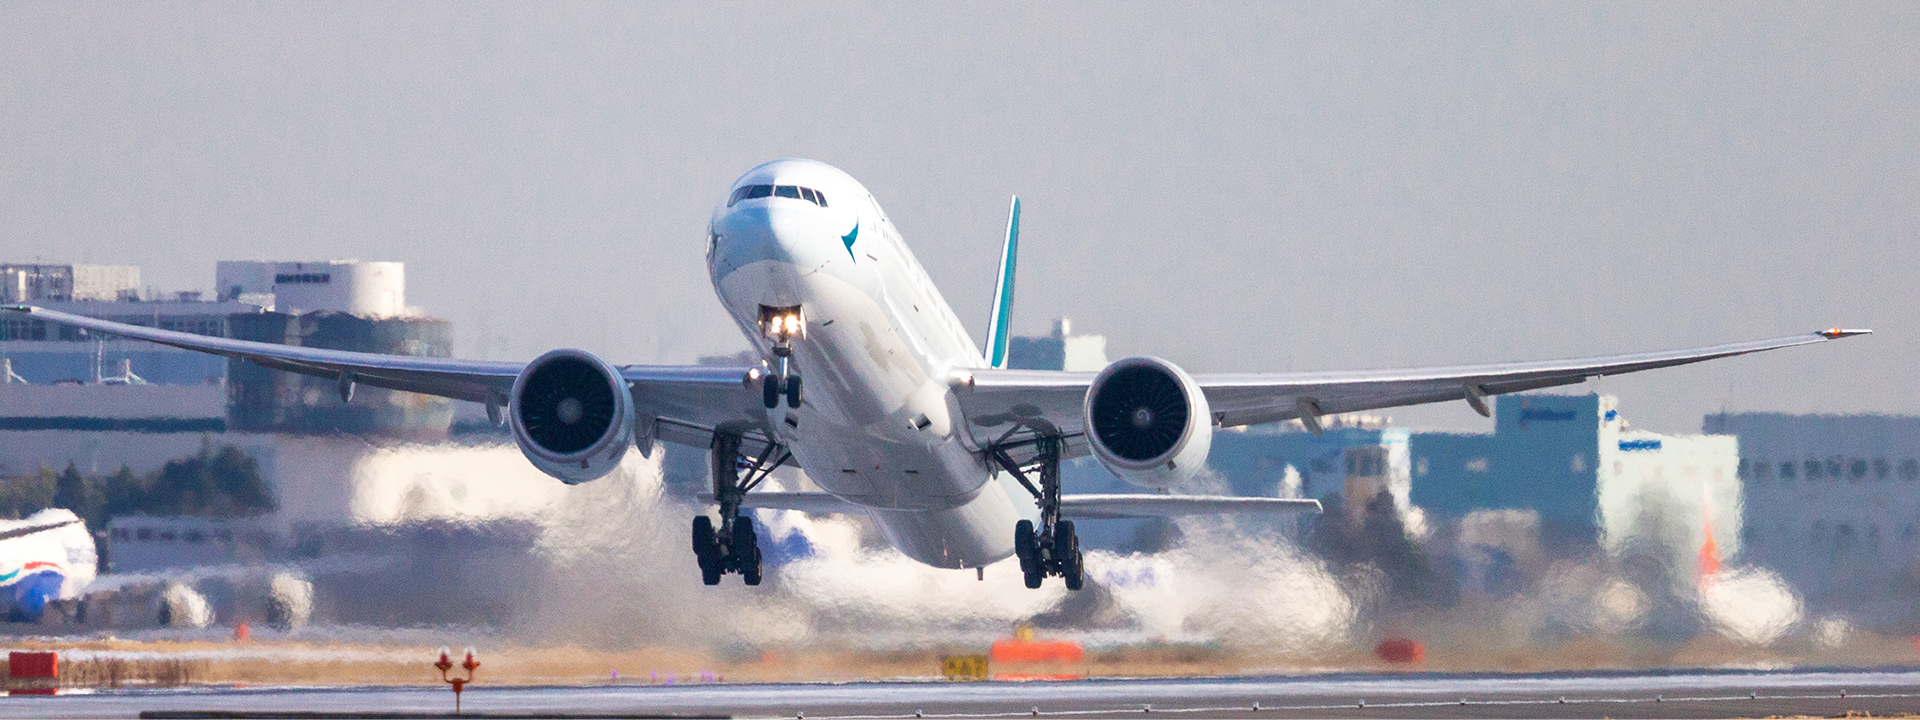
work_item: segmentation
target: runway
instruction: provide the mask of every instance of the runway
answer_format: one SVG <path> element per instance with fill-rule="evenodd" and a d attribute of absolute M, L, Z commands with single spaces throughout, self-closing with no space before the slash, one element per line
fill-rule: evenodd
<path fill-rule="evenodd" d="M 1402 674 L 1190 679 L 1130 679 L 1019 683 L 888 682 L 832 684 L 716 684 L 491 688 L 477 685 L 466 692 L 463 711 L 471 714 L 507 717 L 565 716 L 638 717 L 650 715 L 821 718 L 942 717 L 1139 717 L 1146 715 L 1251 718 L 1596 718 L 1830 716 L 1862 711 L 1877 716 L 1920 712 L 1920 667 L 1864 670 L 1714 671 L 1498 675 Z M 301 712 L 444 716 L 453 709 L 451 693 L 439 687 L 254 688 L 203 687 L 179 690 L 115 691 L 47 697 L 14 696 L 0 702 L 0 718 L 138 717 L 144 712 L 181 717 L 197 712 Z"/>

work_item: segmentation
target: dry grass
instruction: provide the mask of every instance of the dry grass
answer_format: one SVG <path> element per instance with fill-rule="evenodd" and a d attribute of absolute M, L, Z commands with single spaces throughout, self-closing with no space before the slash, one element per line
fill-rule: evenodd
<path fill-rule="evenodd" d="M 1669 667 L 1783 667 L 1795 665 L 1889 665 L 1913 663 L 1916 651 L 1909 640 L 1857 633 L 1841 646 L 1752 648 L 1715 638 L 1659 647 L 1587 638 L 1531 649 L 1465 644 L 1428 644 L 1423 665 L 1397 665 L 1380 661 L 1368 647 L 1329 647 L 1309 657 L 1205 645 L 1139 645 L 1090 649 L 1084 663 L 1055 670 L 1098 677 L 1201 676 L 1312 673 L 1332 670 L 1391 671 L 1411 670 L 1521 672 Z M 98 687 L 203 683 L 255 685 L 438 685 L 440 674 L 431 667 L 436 648 L 377 643 L 345 644 L 281 641 L 225 642 L 149 642 L 99 640 L 71 642 L 28 641 L 12 644 L 13 649 L 62 651 L 63 685 Z M 957 647 L 880 651 L 848 647 L 774 648 L 755 656 L 720 655 L 702 648 L 654 647 L 620 650 L 555 647 L 481 647 L 477 683 L 508 685 L 577 685 L 615 682 L 786 681 L 841 681 L 940 677 L 944 655 L 985 654 L 986 647 Z M 464 639 L 449 637 L 448 644 L 458 647 Z M 1018 671 L 996 667 L 993 672 Z"/>

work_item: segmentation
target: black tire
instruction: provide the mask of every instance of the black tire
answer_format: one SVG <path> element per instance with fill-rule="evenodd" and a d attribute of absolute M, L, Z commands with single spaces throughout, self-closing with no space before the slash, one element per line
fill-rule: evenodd
<path fill-rule="evenodd" d="M 756 534 L 752 517 L 740 516 L 735 518 L 732 530 L 732 546 L 734 569 L 744 575 L 751 567 L 757 576 L 759 559 Z"/>
<path fill-rule="evenodd" d="M 1081 589 L 1084 580 L 1081 563 L 1082 557 L 1078 547 L 1077 535 L 1072 521 L 1063 520 L 1056 523 L 1054 547 L 1067 588 L 1074 591 Z"/>
<path fill-rule="evenodd" d="M 1023 572 L 1032 574 L 1036 564 L 1037 548 L 1033 522 L 1029 520 L 1021 520 L 1016 523 L 1014 542 L 1014 552 L 1019 561 Z"/>
<path fill-rule="evenodd" d="M 797 409 L 802 405 L 802 390 L 801 377 L 797 375 L 793 375 L 788 377 L 786 381 L 785 394 L 787 401 L 788 407 Z"/>
<path fill-rule="evenodd" d="M 780 383 L 776 376 L 768 375 L 763 378 L 763 402 L 766 409 L 775 409 L 780 405 L 781 392 Z"/>
<path fill-rule="evenodd" d="M 743 559 L 743 566 L 742 571 L 744 584 L 750 586 L 756 586 L 762 583 L 762 574 L 761 553 L 756 544 L 750 547 Z"/>
<path fill-rule="evenodd" d="M 738 569 L 741 573 L 745 584 L 751 586 L 760 585 L 762 577 L 761 555 L 758 545 L 758 537 L 754 530 L 753 520 L 749 517 L 742 516 L 736 518 L 734 526 L 733 547 L 737 557 Z"/>
<path fill-rule="evenodd" d="M 715 544 L 715 537 L 711 518 L 705 515 L 699 515 L 694 518 L 692 525 L 692 548 L 703 565 L 712 557 Z"/>
<path fill-rule="evenodd" d="M 722 573 L 718 556 L 716 538 L 711 518 L 705 515 L 699 515 L 693 520 L 692 539 L 694 549 L 704 584 L 712 586 L 719 583 Z"/>
<path fill-rule="evenodd" d="M 1027 572 L 1023 574 L 1026 587 L 1030 589 L 1036 589 L 1041 587 L 1044 578 L 1040 573 L 1034 572 Z"/>

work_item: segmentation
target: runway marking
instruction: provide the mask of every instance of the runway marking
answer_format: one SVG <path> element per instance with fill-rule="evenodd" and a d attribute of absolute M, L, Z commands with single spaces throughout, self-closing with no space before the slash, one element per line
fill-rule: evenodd
<path fill-rule="evenodd" d="M 1125 713 L 1151 714 L 1248 713 L 1299 711 L 1372 710 L 1399 708 L 1606 704 L 1623 704 L 1803 700 L 1920 698 L 1920 693 L 1850 693 L 1843 690 L 1835 694 L 1763 695 L 1751 691 L 1747 695 L 1670 697 L 1659 695 L 1649 698 L 1597 698 L 1509 699 L 1406 701 L 1377 703 L 1359 699 L 1352 703 L 1301 705 L 1269 705 L 1261 702 L 1248 705 L 1169 708 L 1137 704 L 1121 707 L 1048 711 L 1037 707 L 1031 710 L 976 713 L 942 713 L 918 711 L 903 714 L 808 715 L 803 712 L 755 717 L 824 720 L 897 720 L 907 718 L 985 718 L 1103 716 Z"/>

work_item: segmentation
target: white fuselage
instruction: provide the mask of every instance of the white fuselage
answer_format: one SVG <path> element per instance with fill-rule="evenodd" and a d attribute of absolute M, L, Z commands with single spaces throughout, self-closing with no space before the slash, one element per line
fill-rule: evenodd
<path fill-rule="evenodd" d="M 791 372 L 803 378 L 804 400 L 800 408 L 769 409 L 768 423 L 810 479 L 828 493 L 865 508 L 889 541 L 912 558 L 942 568 L 980 567 L 1013 554 L 1013 528 L 1023 514 L 971 446 L 947 382 L 953 371 L 984 365 L 980 351 L 871 195 L 845 172 L 810 160 L 779 160 L 752 169 L 730 188 L 729 200 L 753 186 L 806 188 L 813 197 L 746 197 L 717 207 L 710 226 L 708 264 L 718 297 L 763 357 L 774 359 L 773 342 L 761 328 L 761 308 L 800 307 L 804 330 L 791 340 Z"/>

